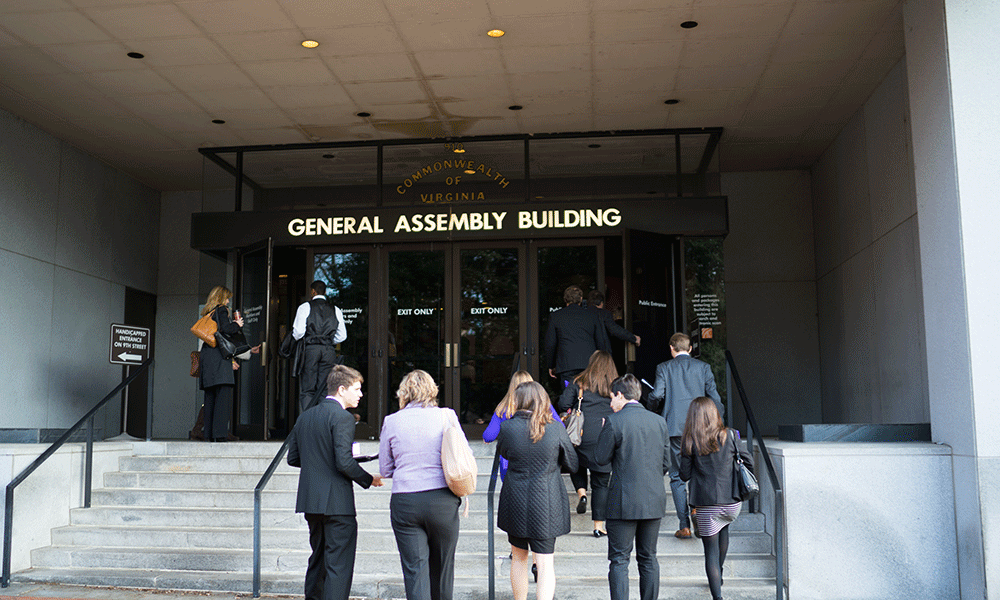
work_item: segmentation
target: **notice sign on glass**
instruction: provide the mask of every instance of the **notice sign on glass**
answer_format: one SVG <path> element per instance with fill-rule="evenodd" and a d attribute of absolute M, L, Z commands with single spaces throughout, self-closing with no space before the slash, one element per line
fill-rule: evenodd
<path fill-rule="evenodd" d="M 141 364 L 149 357 L 150 335 L 150 329 L 119 324 L 111 324 L 110 349 L 110 362 L 114 364 L 137 365 Z"/>

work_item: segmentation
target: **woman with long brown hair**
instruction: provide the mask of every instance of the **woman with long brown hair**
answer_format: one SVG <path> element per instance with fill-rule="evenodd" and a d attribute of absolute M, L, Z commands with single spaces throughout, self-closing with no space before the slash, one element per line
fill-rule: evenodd
<path fill-rule="evenodd" d="M 203 344 L 200 353 L 200 387 L 204 392 L 204 423 L 203 434 L 206 441 L 226 442 L 228 434 L 228 422 L 231 411 L 235 384 L 234 370 L 238 369 L 238 363 L 233 359 L 226 359 L 220 348 Z M 216 286 L 211 290 L 200 314 L 203 316 L 211 314 L 220 332 L 233 335 L 243 327 L 243 318 L 238 313 L 234 321 L 230 318 L 229 305 L 233 293 L 225 286 Z"/>
<path fill-rule="evenodd" d="M 507 393 L 497 406 L 489 424 L 483 433 L 484 442 L 490 443 L 496 440 L 503 422 L 513 416 L 517 409 L 516 405 L 515 390 L 522 383 L 533 381 L 531 374 L 523 370 L 519 370 L 512 375 Z M 499 464 L 499 473 L 501 480 L 505 478 L 508 466 L 508 461 L 501 456 Z M 554 417 L 558 420 L 559 416 L 550 402 L 550 409 Z"/>
<path fill-rule="evenodd" d="M 592 505 L 593 535 L 599 537 L 607 535 L 605 525 L 608 487 L 610 479 L 610 465 L 599 465 L 594 458 L 594 452 L 604 418 L 612 413 L 611 404 L 611 384 L 618 376 L 613 357 L 607 352 L 598 350 L 591 355 L 587 367 L 564 390 L 559 401 L 560 412 L 570 409 L 576 410 L 578 403 L 584 416 L 584 423 L 581 442 L 577 448 L 579 469 L 570 476 L 578 496 L 577 513 L 585 514 L 587 506 L 587 471 L 589 468 L 593 499 Z"/>
<path fill-rule="evenodd" d="M 577 465 L 577 456 L 564 428 L 552 417 L 549 396 L 539 383 L 532 381 L 519 384 L 514 393 L 516 411 L 512 417 L 502 423 L 497 441 L 499 454 L 509 461 L 507 476 L 501 491 L 497 515 L 497 526 L 508 533 L 512 558 L 510 577 L 514 600 L 526 600 L 528 591 L 529 551 L 534 553 L 537 566 L 536 600 L 553 600 L 555 587 L 554 556 L 555 538 L 570 531 L 569 504 L 561 474 L 561 466 L 575 472 Z"/>
<path fill-rule="evenodd" d="M 689 481 L 688 493 L 697 535 L 702 539 L 705 556 L 705 567 L 713 600 L 721 600 L 722 572 L 729 544 L 729 526 L 741 511 L 742 502 L 733 483 L 734 458 L 737 452 L 746 465 L 752 467 L 751 455 L 740 447 L 738 431 L 726 428 L 713 399 L 703 396 L 693 400 L 689 406 L 681 444 L 681 457 L 679 473 L 682 480 Z"/>

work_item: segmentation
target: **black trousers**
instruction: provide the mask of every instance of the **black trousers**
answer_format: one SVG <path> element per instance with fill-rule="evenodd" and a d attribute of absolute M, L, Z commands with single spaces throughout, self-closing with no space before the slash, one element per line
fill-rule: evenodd
<path fill-rule="evenodd" d="M 309 559 L 305 579 L 305 600 L 348 600 L 352 583 L 358 535 L 356 516 L 309 514 L 305 516 L 309 528 L 312 553 Z"/>
<path fill-rule="evenodd" d="M 203 434 L 206 441 L 222 438 L 227 438 L 229 417 L 232 410 L 232 405 L 234 389 L 233 385 L 223 384 L 204 388 L 204 417 Z"/>
<path fill-rule="evenodd" d="M 319 402 L 328 395 L 326 380 L 332 368 L 336 363 L 336 352 L 333 346 L 311 344 L 304 347 L 302 372 L 299 377 L 299 395 L 300 411 L 304 412 L 308 408 Z"/>
<path fill-rule="evenodd" d="M 627 520 L 609 519 L 606 524 L 608 535 L 608 556 L 610 564 L 608 576 L 611 600 L 629 600 L 629 579 L 628 568 L 634 539 L 636 550 L 636 556 L 639 574 L 640 600 L 657 600 L 659 593 L 660 571 L 656 554 L 657 542 L 661 519 L 635 520 Z"/>
<path fill-rule="evenodd" d="M 400 556 L 407 600 L 452 600 L 454 585 L 454 563 L 459 534 L 459 508 L 461 500 L 446 488 L 412 493 L 393 493 L 390 502 L 390 518 Z"/>
<path fill-rule="evenodd" d="M 605 521 L 607 512 L 608 490 L 611 474 L 590 470 L 590 481 L 592 492 L 590 502 L 593 521 Z M 578 450 L 578 457 L 580 465 L 579 470 L 569 475 L 575 489 L 587 489 L 588 480 L 587 460 Z"/>

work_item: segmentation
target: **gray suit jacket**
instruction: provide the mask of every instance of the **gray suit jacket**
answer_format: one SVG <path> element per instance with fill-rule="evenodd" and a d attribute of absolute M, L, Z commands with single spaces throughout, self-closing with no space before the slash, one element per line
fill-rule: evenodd
<path fill-rule="evenodd" d="M 301 468 L 296 501 L 296 512 L 314 514 L 352 516 L 356 515 L 352 480 L 365 488 L 371 487 L 373 476 L 363 469 L 353 457 L 352 448 L 355 426 L 355 418 L 333 398 L 326 398 L 318 404 L 308 409 L 299 416 L 290 435 L 287 461 L 289 465 Z"/>
<path fill-rule="evenodd" d="M 607 508 L 607 518 L 612 519 L 636 520 L 661 518 L 666 512 L 666 495 L 663 476 L 668 472 L 670 461 L 670 447 L 666 424 L 664 420 L 637 403 L 629 403 L 618 412 L 608 416 L 598 438 L 595 456 L 599 464 L 611 464 L 611 476 L 608 493 Z"/>
<path fill-rule="evenodd" d="M 723 410 L 720 397 L 717 391 L 715 379 L 708 364 L 684 354 L 679 354 L 674 358 L 657 365 L 654 389 L 649 395 L 652 399 L 665 400 L 660 414 L 666 419 L 669 436 L 674 437 L 682 436 L 688 408 L 693 399 L 700 396 L 706 396 L 714 399 L 721 415 Z"/>

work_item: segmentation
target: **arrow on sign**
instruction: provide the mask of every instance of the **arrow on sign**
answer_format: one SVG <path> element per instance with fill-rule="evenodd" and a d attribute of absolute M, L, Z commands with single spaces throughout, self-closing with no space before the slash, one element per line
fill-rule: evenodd
<path fill-rule="evenodd" d="M 123 361 L 140 361 L 142 357 L 139 355 L 133 355 L 124 352 L 120 354 L 119 353 L 118 358 Z"/>

